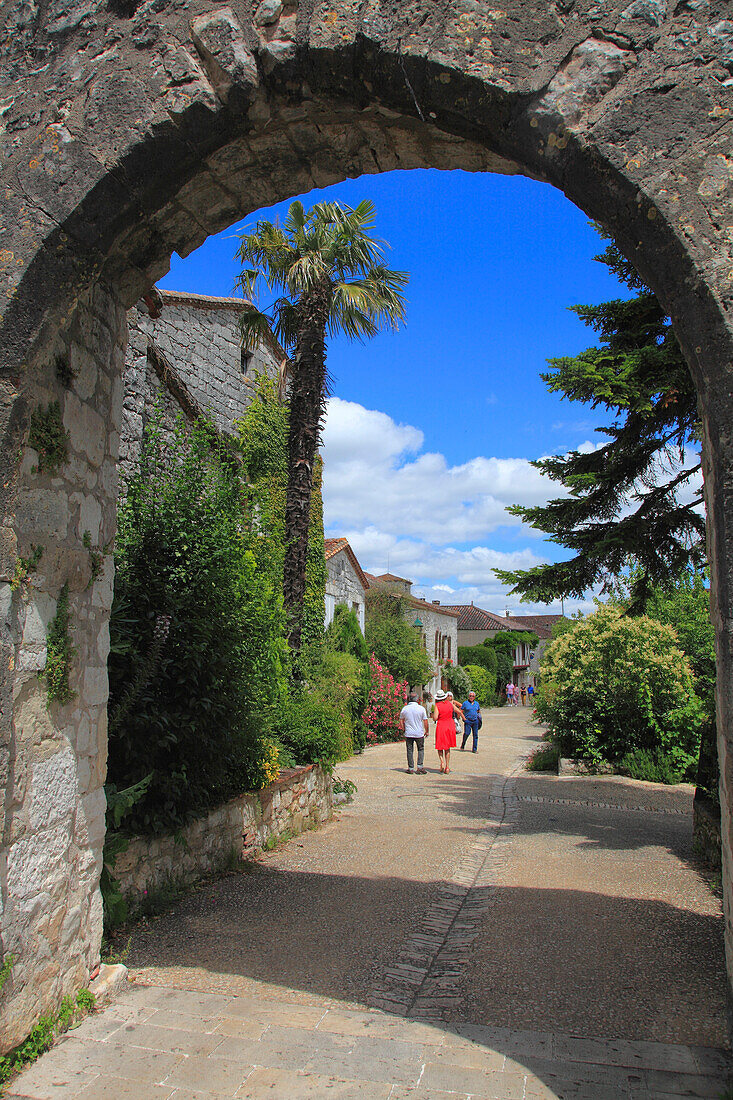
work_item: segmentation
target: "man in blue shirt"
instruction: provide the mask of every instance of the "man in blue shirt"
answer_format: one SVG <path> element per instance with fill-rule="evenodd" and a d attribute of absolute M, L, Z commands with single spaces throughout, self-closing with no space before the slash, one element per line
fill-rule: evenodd
<path fill-rule="evenodd" d="M 469 736 L 472 732 L 473 742 L 473 746 L 472 751 L 476 754 L 478 745 L 478 735 L 479 725 L 481 721 L 480 705 L 476 699 L 475 692 L 471 691 L 466 701 L 464 701 L 461 708 L 464 716 L 464 733 L 460 751 L 465 751 L 465 746 Z"/>

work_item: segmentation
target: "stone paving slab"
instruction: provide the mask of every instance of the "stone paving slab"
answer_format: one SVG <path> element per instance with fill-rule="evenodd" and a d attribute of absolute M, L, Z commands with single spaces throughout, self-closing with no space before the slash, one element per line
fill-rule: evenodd
<path fill-rule="evenodd" d="M 324 1004 L 292 1005 L 286 1000 L 235 998 L 132 984 L 111 1007 L 87 1020 L 12 1084 L 7 1100 L 53 1100 L 79 1096 L 87 1100 L 148 1100 L 220 1100 L 244 1096 L 254 1100 L 294 1100 L 327 1097 L 333 1100 L 467 1100 L 520 1100 L 552 1098 L 567 1100 L 660 1100 L 661 1096 L 719 1098 L 728 1066 L 727 1052 L 679 1045 L 615 1040 L 589 1040 L 566 1035 L 465 1024 L 452 1027 L 391 1015 L 378 1010 L 344 1011 Z"/>

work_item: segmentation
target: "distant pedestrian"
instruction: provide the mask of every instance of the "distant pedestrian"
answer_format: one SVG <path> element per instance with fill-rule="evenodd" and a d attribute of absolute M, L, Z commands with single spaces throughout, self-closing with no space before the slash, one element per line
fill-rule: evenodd
<path fill-rule="evenodd" d="M 475 692 L 471 691 L 462 705 L 464 724 L 463 736 L 461 746 L 461 751 L 465 751 L 465 746 L 469 735 L 472 735 L 472 750 L 475 754 L 478 750 L 478 733 L 482 720 L 481 716 L 480 705 L 476 698 Z"/>
<path fill-rule="evenodd" d="M 427 774 L 424 765 L 424 752 L 425 740 L 429 729 L 427 712 L 423 706 L 419 704 L 417 692 L 411 692 L 407 706 L 402 708 L 399 721 L 400 728 L 403 732 L 405 737 L 407 757 L 407 772 L 415 775 L 414 758 L 414 752 L 417 747 L 417 774 Z"/>
<path fill-rule="evenodd" d="M 526 706 L 527 698 L 527 687 L 525 683 L 523 683 L 520 690 L 521 698 L 522 707 Z"/>
<path fill-rule="evenodd" d="M 527 688 L 530 707 L 533 703 L 534 696 L 535 694 L 535 690 L 533 685 L 531 681 Z"/>
<path fill-rule="evenodd" d="M 456 732 L 454 718 L 456 714 L 461 715 L 461 710 L 445 692 L 440 690 L 436 692 L 432 718 L 436 718 L 435 742 L 440 760 L 440 772 L 446 774 L 450 773 L 450 749 L 456 746 Z"/>
<path fill-rule="evenodd" d="M 510 706 L 514 705 L 514 686 L 513 682 L 508 682 L 506 686 L 506 690 L 507 704 Z"/>

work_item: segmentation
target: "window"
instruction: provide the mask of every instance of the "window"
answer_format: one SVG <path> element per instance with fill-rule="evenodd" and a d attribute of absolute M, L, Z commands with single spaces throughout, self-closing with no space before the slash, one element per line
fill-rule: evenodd
<path fill-rule="evenodd" d="M 240 361 L 241 371 L 244 376 L 247 375 L 253 356 L 253 352 L 247 349 L 245 345 L 242 345 L 240 351 Z"/>
<path fill-rule="evenodd" d="M 450 660 L 451 658 L 451 645 L 452 639 L 448 636 L 447 643 L 447 655 Z"/>

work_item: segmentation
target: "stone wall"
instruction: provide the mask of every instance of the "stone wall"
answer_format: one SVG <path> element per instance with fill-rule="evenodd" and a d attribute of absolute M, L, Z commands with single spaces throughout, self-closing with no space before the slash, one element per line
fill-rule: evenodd
<path fill-rule="evenodd" d="M 233 853 L 248 855 L 265 846 L 269 838 L 277 837 L 286 831 L 294 835 L 329 820 L 333 813 L 332 783 L 330 775 L 318 764 L 281 771 L 277 781 L 264 790 L 247 792 L 194 822 L 175 835 L 152 838 L 139 837 L 132 840 L 128 849 L 118 857 L 114 870 L 123 892 L 133 904 L 145 891 L 149 892 L 171 880 L 192 882 L 225 864 Z"/>
<path fill-rule="evenodd" d="M 125 363 L 125 385 L 120 452 L 122 479 L 128 480 L 139 458 L 143 429 L 156 411 L 161 415 L 164 429 L 170 430 L 181 412 L 189 418 L 203 413 L 211 417 L 221 432 L 233 433 L 233 422 L 243 415 L 251 399 L 254 380 L 260 372 L 277 379 L 285 355 L 274 338 L 252 350 L 243 349 L 239 325 L 243 299 L 210 297 L 169 291 L 156 291 L 152 316 L 148 300 L 140 301 L 128 314 L 129 341 Z M 169 377 L 166 383 L 161 376 L 164 372 Z"/>
<path fill-rule="evenodd" d="M 108 618 L 112 600 L 113 566 L 110 545 L 115 533 L 118 453 L 126 322 L 124 309 L 99 285 L 76 310 L 73 323 L 25 394 L 27 414 L 18 431 L 22 455 L 15 499 L 17 528 L 4 530 L 0 599 L 5 616 L 5 660 L 14 677 L 12 713 L 0 743 L 0 787 L 4 788 L 4 825 L 0 850 L 0 943 L 4 957 L 13 956 L 12 975 L 0 994 L 0 1050 L 24 1038 L 41 1012 L 57 1007 L 63 996 L 85 986 L 98 959 L 102 929 L 102 906 L 98 888 L 105 824 L 104 780 L 106 771 Z M 69 584 L 70 636 L 75 650 L 69 675 L 74 697 L 64 705 L 47 702 L 46 683 L 38 674 L 47 666 L 47 629 L 64 583 Z M 28 445 L 29 415 L 58 401 L 68 442 L 68 458 L 55 471 L 44 469 L 38 451 Z M 37 567 L 23 579 L 19 558 L 31 559 L 33 546 L 41 549 Z M 93 553 L 101 554 L 101 572 L 93 566 Z"/>
<path fill-rule="evenodd" d="M 362 632 L 365 628 L 365 589 L 346 551 L 341 550 L 326 559 L 327 576 L 325 591 L 325 624 L 328 625 L 333 619 L 335 608 L 338 604 L 344 604 L 356 611 Z"/>

